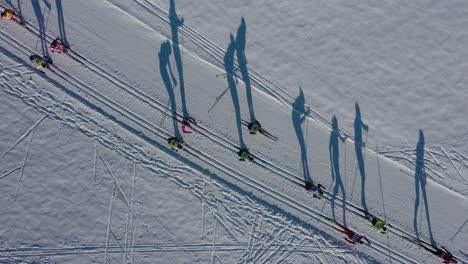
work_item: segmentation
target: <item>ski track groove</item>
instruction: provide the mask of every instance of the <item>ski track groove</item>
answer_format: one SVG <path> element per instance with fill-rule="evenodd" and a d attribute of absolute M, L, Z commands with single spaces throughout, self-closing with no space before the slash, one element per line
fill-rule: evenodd
<path fill-rule="evenodd" d="M 288 198 L 284 198 L 284 195 L 280 194 L 277 191 L 276 194 L 274 190 L 270 190 L 269 195 L 272 196 L 278 195 L 279 197 L 283 197 L 283 199 L 279 199 L 279 200 L 288 205 L 292 205 L 290 203 L 291 198 L 287 197 Z M 87 86 L 87 85 L 70 75 L 68 73 L 67 75 L 71 78 L 72 78 L 83 86 Z M 133 116 L 137 116 L 134 118 L 138 118 L 138 116 L 132 113 L 131 115 Z M 291 206 L 292 208 L 296 208 L 296 206 Z M 252 187 L 253 187 L 253 185 L 247 184 L 248 185 Z M 110 99 L 103 96 L 105 98 L 110 100 Z M 64 71 L 60 70 L 60 71 L 65 73 Z M 257 189 L 257 187 L 254 187 L 254 189 Z M 311 214 L 309 211 L 307 214 Z M 314 215 L 315 218 L 318 216 Z M 106 100 L 104 99 L 100 98 L 102 99 L 100 100 Z M 217 161 L 215 162 L 219 163 L 219 161 Z M 76 85 L 76 84 L 74 85 L 79 86 L 81 85 Z M 133 121 L 136 123 L 139 123 L 137 122 Z M 131 118 L 128 119 L 132 120 Z M 231 170 L 232 172 L 232 169 L 228 169 Z M 8 36 L 9 37 L 11 38 L 12 37 Z M 123 110 L 122 110 L 120 111 L 125 111 Z M 257 185 L 259 184 L 257 183 L 256 183 Z M 288 200 L 288 202 L 285 201 Z M 375 245 L 374 248 L 375 250 Z M 227 174 L 229 174 L 228 172 Z M 313 209 L 312 211 L 314 211 Z"/>
<path fill-rule="evenodd" d="M 431 151 L 426 151 L 429 155 L 429 157 L 430 155 L 435 162 L 437 164 L 435 165 L 441 168 L 449 178 L 453 179 L 453 178 L 449 173 L 447 170 L 447 169 L 444 165 L 439 162 L 439 161 L 434 155 Z M 443 180 L 445 180 L 445 177 L 442 177 L 444 178 L 440 178 Z M 441 177 L 443 176 L 441 175 L 440 175 Z"/>
<path fill-rule="evenodd" d="M 0 176 L 0 180 L 14 172 L 18 170 L 23 168 L 23 165 L 21 165 L 1 175 Z"/>
<path fill-rule="evenodd" d="M 129 202 L 125 195 L 121 186 L 118 182 L 115 176 L 111 170 L 107 163 L 101 154 L 100 151 L 97 151 L 98 155 L 99 156 L 101 160 L 104 164 L 108 172 L 112 178 L 114 182 L 116 187 L 118 188 L 119 192 L 122 197 L 124 202 L 125 202 L 127 207 L 128 207 L 130 203 Z"/>
<path fill-rule="evenodd" d="M 257 214 L 256 216 L 255 214 L 254 219 L 254 220 L 251 226 L 250 233 L 249 231 L 248 243 L 247 250 L 246 250 L 248 255 L 247 256 L 244 263 L 247 264 L 247 260 L 249 259 L 251 250 L 252 243 L 253 231 L 254 227 L 256 223 Z"/>
<path fill-rule="evenodd" d="M 97 158 L 97 142 L 95 142 L 94 148 L 94 152 L 93 169 L 93 188 L 95 187 L 96 181 L 96 174 L 97 176 L 96 172 Z"/>
<path fill-rule="evenodd" d="M 126 257 L 130 260 L 131 260 L 129 256 L 127 254 L 125 249 L 121 243 L 118 238 L 113 231 L 111 227 L 109 227 L 109 230 L 112 235 L 114 239 L 117 243 L 122 251 L 122 252 L 124 256 L 124 260 L 125 258 Z"/>
<path fill-rule="evenodd" d="M 440 149 L 446 157 L 450 162 L 457 172 L 460 177 L 463 181 L 464 182 L 466 183 L 466 180 L 465 179 L 458 168 L 453 162 L 452 159 L 450 159 L 442 146 L 439 146 Z"/>
<path fill-rule="evenodd" d="M 281 231 L 276 233 L 275 236 L 270 236 L 271 242 L 269 242 L 266 246 L 265 250 L 260 253 L 257 258 L 254 262 L 256 263 L 260 263 L 260 260 L 267 251 L 268 248 L 272 247 L 274 246 L 272 246 L 275 241 L 277 241 L 278 237 L 279 237 L 291 226 L 285 226 L 287 227 L 283 227 Z M 281 244 L 270 254 L 271 255 L 264 258 L 263 263 L 267 263 L 265 262 L 272 257 L 281 247 L 282 246 Z"/>
<path fill-rule="evenodd" d="M 133 224 L 134 212 L 133 210 L 135 193 L 136 175 L 136 165 L 134 161 L 133 166 L 133 172 L 132 189 L 129 207 L 128 206 L 128 211 L 126 227 L 125 236 L 125 252 L 128 252 L 128 245 L 129 241 L 128 240 L 130 236 L 130 241 L 131 241 L 133 233 L 132 234 Z M 133 264 L 133 261 L 130 257 L 130 264 Z"/>
<path fill-rule="evenodd" d="M 110 200 L 109 204 L 108 215 L 108 222 L 106 228 L 105 250 L 105 252 L 104 263 L 107 264 L 108 251 L 109 247 L 110 231 L 111 221 L 112 215 L 113 203 L 115 195 L 115 191 L 116 187 L 114 186 Z"/>
<path fill-rule="evenodd" d="M 200 234 L 200 238 L 203 239 L 204 230 L 205 222 L 205 200 L 206 182 L 204 181 L 201 197 L 201 202 L 202 206 L 201 211 L 202 217 L 201 222 L 202 222 Z"/>
<path fill-rule="evenodd" d="M 220 222 L 223 227 L 227 230 L 236 241 L 240 241 L 239 240 L 230 229 L 224 222 L 221 215 L 215 213 L 213 209 L 211 207 L 207 206 L 208 210 L 209 209 L 216 219 L 216 222 Z"/>
<path fill-rule="evenodd" d="M 20 189 L 22 184 L 21 184 L 23 180 L 24 170 L 25 169 L 29 154 L 33 137 L 34 132 L 32 131 L 29 136 L 30 138 L 27 147 L 23 162 L 21 168 L 18 183 L 15 194 L 14 199 L 14 201 L 16 201 L 19 190 Z"/>
<path fill-rule="evenodd" d="M 137 179 L 136 172 L 136 165 L 134 161 L 134 168 L 133 166 L 134 171 L 133 176 L 132 193 L 131 208 L 131 225 L 130 233 L 131 231 L 130 239 L 130 243 L 133 249 L 132 250 L 131 259 L 130 263 L 133 264 L 134 250 L 135 243 L 134 232 L 135 228 L 134 223 L 134 217 L 135 219 L 134 210 L 135 192 L 135 188 Z"/>
<path fill-rule="evenodd" d="M 215 220 L 215 222 L 213 234 L 212 244 L 211 257 L 211 262 L 209 263 L 213 264 L 215 253 L 215 248 L 216 236 L 217 226 L 218 220 Z"/>
<path fill-rule="evenodd" d="M 2 158 L 17 145 L 21 142 L 37 127 L 47 116 L 48 115 L 44 115 L 44 116 L 40 118 L 25 132 L 21 135 L 20 136 L 7 150 L 0 155 L 0 159 Z"/>

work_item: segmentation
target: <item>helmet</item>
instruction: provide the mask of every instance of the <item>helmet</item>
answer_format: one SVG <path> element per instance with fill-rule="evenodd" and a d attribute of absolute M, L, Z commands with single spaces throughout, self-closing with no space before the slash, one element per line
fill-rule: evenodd
<path fill-rule="evenodd" d="M 365 243 L 361 240 L 359 240 L 359 243 L 361 244 Z"/>
<path fill-rule="evenodd" d="M 385 232 L 383 233 L 387 232 L 387 228 L 385 227 L 383 227 L 382 230 L 382 232 Z"/>
<path fill-rule="evenodd" d="M 32 61 L 34 59 L 34 55 L 32 55 L 28 58 Z"/>

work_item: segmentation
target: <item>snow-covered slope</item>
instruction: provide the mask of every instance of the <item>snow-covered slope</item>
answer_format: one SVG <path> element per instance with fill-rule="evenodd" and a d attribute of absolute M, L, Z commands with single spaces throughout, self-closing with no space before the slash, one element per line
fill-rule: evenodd
<path fill-rule="evenodd" d="M 443 9 L 431 4 L 424 6 L 377 6 L 326 2 L 320 10 L 305 1 L 287 5 L 264 3 L 198 2 L 182 3 L 139 0 L 131 1 L 59 1 L 3 4 L 21 12 L 30 30 L 3 20 L 0 33 L 2 97 L 1 186 L 1 255 L 4 262 L 129 263 L 363 263 L 437 263 L 437 258 L 405 238 L 419 237 L 446 247 L 464 263 L 468 261 L 466 222 L 468 214 L 466 171 L 466 107 L 463 89 L 463 50 L 452 55 L 448 52 L 459 45 L 451 40 L 462 34 L 463 20 L 455 15 L 439 24 L 443 12 L 461 12 L 463 6 L 449 6 Z M 28 55 L 38 53 L 57 35 L 67 39 L 75 52 L 72 56 L 52 54 L 57 73 L 40 74 L 29 64 Z M 335 212 L 336 219 L 370 238 L 372 245 L 354 247 L 345 242 L 335 224 L 327 219 Z M 393 227 L 388 235 L 376 234 L 369 222 L 363 219 L 362 207 L 391 221 Z M 261 135 L 250 135 L 240 121 L 258 119 L 267 131 L 279 137 L 278 143 Z M 424 21 L 447 30 L 447 40 L 439 53 L 431 50 L 440 35 L 422 34 L 418 29 L 430 27 Z M 199 125 L 192 134 L 182 134 L 180 123 L 173 118 L 174 112 L 195 117 Z M 331 199 L 316 199 L 303 186 L 304 179 L 324 184 Z M 182 136 L 186 143 L 183 151 L 171 151 L 165 139 L 175 134 Z M 237 147 L 248 147 L 256 157 L 254 164 L 238 162 Z M 414 10 L 422 11 L 418 23 L 412 22 Z M 412 48 L 421 41 L 425 44 L 418 53 Z M 47 33 L 39 38 L 42 20 Z M 393 19 L 377 19 L 393 12 Z M 436 82 L 451 86 L 441 90 Z"/>

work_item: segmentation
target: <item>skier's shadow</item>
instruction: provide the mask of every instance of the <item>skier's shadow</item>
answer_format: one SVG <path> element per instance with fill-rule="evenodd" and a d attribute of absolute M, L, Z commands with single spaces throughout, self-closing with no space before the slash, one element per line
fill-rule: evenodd
<path fill-rule="evenodd" d="M 60 37 L 63 43 L 67 46 L 69 46 L 69 44 L 66 37 L 66 33 L 65 29 L 63 11 L 62 0 L 56 0 L 56 4 L 58 15 L 58 24 L 60 33 Z"/>
<path fill-rule="evenodd" d="M 236 47 L 234 36 L 230 33 L 230 41 L 225 54 L 224 59 L 224 65 L 226 73 L 226 77 L 231 94 L 236 116 L 236 122 L 238 131 L 240 146 L 242 149 L 246 148 L 243 138 L 242 129 L 242 124 L 239 100 L 237 90 L 237 88 L 234 77 L 235 72 L 234 71 L 234 55 Z"/>
<path fill-rule="evenodd" d="M 46 31 L 44 18 L 39 1 L 40 0 L 31 0 L 32 5 L 34 9 L 36 17 L 38 22 L 39 28 L 39 36 L 41 44 L 42 54 L 42 56 L 46 56 L 46 57 L 50 58 L 48 51 L 48 48 Z M 51 6 L 49 2 L 45 0 L 42 2 L 44 2 L 46 6 L 50 13 Z"/>
<path fill-rule="evenodd" d="M 186 119 L 189 115 L 186 103 L 185 87 L 184 78 L 182 58 L 181 52 L 179 47 L 179 43 L 178 28 L 182 26 L 184 22 L 183 18 L 179 18 L 176 11 L 175 4 L 175 0 L 170 0 L 170 4 L 169 17 L 171 30 L 172 42 L 172 47 L 174 54 L 175 61 L 179 79 L 179 85 L 181 96 L 181 101 L 183 114 Z"/>
<path fill-rule="evenodd" d="M 332 119 L 332 130 L 330 135 L 329 150 L 331 168 L 331 172 L 332 178 L 335 183 L 332 196 L 330 203 L 332 209 L 333 219 L 335 219 L 335 201 L 339 190 L 341 190 L 342 195 L 343 213 L 343 222 L 346 226 L 346 213 L 345 215 L 346 207 L 346 202 L 345 204 L 346 195 L 340 172 L 339 163 L 339 140 L 345 143 L 346 136 L 342 137 L 339 130 L 338 126 L 338 122 L 335 114 Z"/>
<path fill-rule="evenodd" d="M 358 103 L 356 102 L 355 106 L 356 114 L 354 122 L 355 142 L 355 151 L 358 163 L 358 167 L 360 172 L 361 178 L 361 202 L 364 210 L 367 212 L 368 210 L 366 202 L 365 188 L 365 184 L 366 178 L 364 162 L 363 149 L 364 145 L 362 137 L 362 128 L 368 133 L 368 126 L 362 121 L 361 116 L 360 108 Z"/>
<path fill-rule="evenodd" d="M 302 88 L 300 88 L 300 94 L 296 99 L 293 105 L 292 116 L 292 121 L 300 147 L 301 151 L 301 160 L 303 175 L 306 186 L 313 183 L 312 179 L 310 175 L 308 162 L 307 151 L 307 147 L 305 141 L 302 125 L 310 112 L 310 109 L 305 110 L 305 99 L 304 94 Z"/>
<path fill-rule="evenodd" d="M 419 233 L 417 221 L 419 204 L 420 202 L 420 197 L 419 190 L 421 189 L 424 201 L 426 215 L 429 232 L 430 240 L 432 245 L 436 244 L 433 238 L 430 221 L 429 210 L 426 189 L 426 178 L 424 158 L 424 154 L 425 150 L 424 149 L 425 142 L 424 135 L 422 129 L 419 132 L 419 140 L 417 144 L 416 151 L 416 157 L 415 180 L 415 190 L 416 196 L 415 200 L 414 217 L 413 224 L 416 234 L 416 235 L 419 240 Z"/>
<path fill-rule="evenodd" d="M 237 58 L 239 69 L 241 73 L 245 86 L 250 117 L 252 123 L 256 121 L 253 104 L 252 91 L 250 79 L 247 66 L 247 60 L 245 54 L 246 38 L 246 34 L 247 26 L 246 28 L 245 18 L 241 18 L 241 23 L 238 29 L 235 42 L 236 44 Z"/>
<path fill-rule="evenodd" d="M 171 49 L 171 45 L 169 41 L 166 41 L 161 44 L 160 51 L 158 54 L 160 66 L 160 73 L 168 93 L 170 101 L 172 113 L 173 121 L 174 133 L 177 138 L 182 138 L 178 126 L 177 120 L 176 119 L 177 117 L 176 112 L 177 114 L 176 101 L 173 87 L 176 85 L 176 81 L 171 69 L 170 60 L 170 56 L 172 52 Z"/>

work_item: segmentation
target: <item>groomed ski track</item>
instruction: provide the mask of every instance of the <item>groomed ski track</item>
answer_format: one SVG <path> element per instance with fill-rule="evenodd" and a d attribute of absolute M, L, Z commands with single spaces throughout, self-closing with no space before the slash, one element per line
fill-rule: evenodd
<path fill-rule="evenodd" d="M 208 169 L 197 166 L 193 159 L 206 164 L 208 168 L 212 167 L 217 169 L 234 180 L 242 183 L 257 191 L 285 204 L 285 205 L 320 221 L 325 225 L 334 228 L 323 216 L 319 211 L 296 200 L 252 178 L 240 173 L 235 169 L 197 148 L 196 144 L 192 144 L 190 139 L 187 140 L 187 148 L 178 154 L 172 153 L 165 145 L 165 139 L 173 134 L 166 129 L 156 125 L 103 94 L 85 82 L 64 70 L 60 68 L 52 68 L 65 77 L 65 81 L 84 92 L 90 97 L 99 102 L 99 106 L 87 103 L 79 96 L 74 96 L 92 110 L 109 117 L 114 116 L 111 120 L 124 129 L 146 141 L 159 149 L 164 149 L 166 153 L 183 161 L 196 168 L 202 173 L 214 176 Z M 130 94 L 142 102 L 171 119 L 174 113 L 164 104 L 140 92 L 128 83 L 115 77 L 102 67 L 78 53 L 78 57 L 86 61 L 80 63 L 94 74 L 101 77 Z M 195 133 L 199 133 L 211 141 L 223 148 L 237 153 L 236 145 L 233 140 L 226 137 L 219 132 L 204 126 L 205 121 L 195 117 L 200 124 Z M 267 160 L 263 155 L 252 152 L 260 158 L 257 165 L 277 176 L 282 177 L 286 180 L 301 184 L 301 179 L 287 169 Z M 223 50 L 207 40 L 184 24 L 182 32 L 193 41 L 203 47 L 216 58 L 220 59 L 223 55 Z M 391 252 L 393 259 L 403 263 L 418 263 L 396 251 L 390 249 L 385 245 L 372 239 L 373 244 L 371 248 L 385 256 Z M 16 48 L 22 52 L 25 58 L 34 51 L 7 34 L 1 32 L 3 41 L 10 43 L 13 41 L 17 44 Z M 284 104 L 292 107 L 293 96 L 281 95 L 282 90 L 277 86 L 278 91 L 265 90 L 272 96 Z M 262 80 L 262 76 L 249 69 L 252 73 L 251 77 L 262 89 L 267 89 L 266 79 Z M 155 10 L 167 15 L 155 5 L 145 1 L 147 4 L 151 4 L 152 9 L 140 1 L 134 0 L 150 11 Z M 395 226 L 393 233 L 401 236 L 406 235 L 415 238 L 402 228 Z M 358 206 L 353 203 L 346 202 L 352 209 L 346 208 L 357 215 L 361 214 Z M 123 121 L 103 108 L 109 109 L 123 117 Z M 323 122 L 312 116 L 320 124 L 329 128 L 329 121 Z M 182 158 L 186 152 L 190 155 L 191 159 Z M 176 113 L 179 121 L 181 121 L 181 113 Z M 33 32 L 39 30 L 32 25 Z M 47 34 L 49 41 L 54 38 Z M 304 191 L 312 200 L 311 194 Z M 52 74 L 44 78 L 53 78 Z M 261 199 L 252 194 L 254 199 Z M 54 82 L 56 87 L 59 82 Z M 160 142 L 155 140 L 155 136 Z M 62 86 L 57 88 L 66 88 Z"/>

